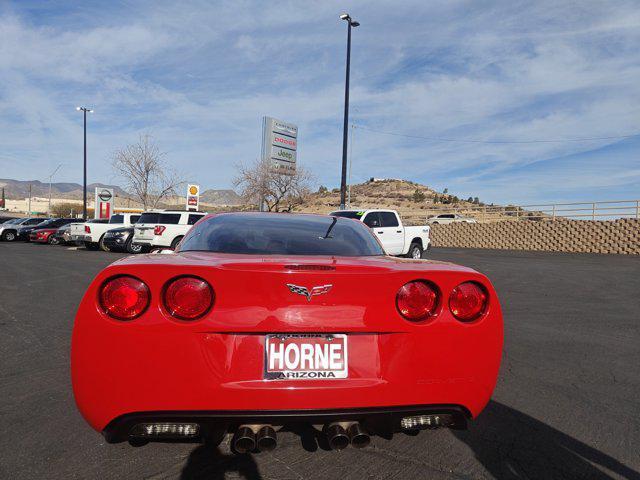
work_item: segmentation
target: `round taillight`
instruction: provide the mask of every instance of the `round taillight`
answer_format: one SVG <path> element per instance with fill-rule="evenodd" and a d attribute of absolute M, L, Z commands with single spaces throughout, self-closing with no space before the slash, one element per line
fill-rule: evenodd
<path fill-rule="evenodd" d="M 399 290 L 396 297 L 396 304 L 398 310 L 404 318 L 413 321 L 421 321 L 435 314 L 438 303 L 438 292 L 436 288 L 428 282 L 422 281 L 412 281 L 402 286 Z"/>
<path fill-rule="evenodd" d="M 105 313 L 114 318 L 121 320 L 131 320 L 141 315 L 149 305 L 150 297 L 149 289 L 145 283 L 138 279 L 130 276 L 120 276 L 107 281 L 103 285 L 100 290 L 99 299 L 100 305 Z"/>
<path fill-rule="evenodd" d="M 486 311 L 488 296 L 485 289 L 475 282 L 463 282 L 452 290 L 449 300 L 449 306 L 452 313 L 457 319 L 465 322 L 472 321 L 480 317 Z"/>
<path fill-rule="evenodd" d="M 214 300 L 214 292 L 210 285 L 204 280 L 197 277 L 186 276 L 180 277 L 169 282 L 164 291 L 164 305 L 169 314 L 179 319 L 186 320 L 192 320 L 202 317 L 211 307 Z"/>

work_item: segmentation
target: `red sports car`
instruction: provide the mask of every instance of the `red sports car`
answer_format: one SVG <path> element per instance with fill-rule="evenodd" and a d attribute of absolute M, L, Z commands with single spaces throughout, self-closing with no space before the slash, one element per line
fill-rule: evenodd
<path fill-rule="evenodd" d="M 465 428 L 467 421 L 477 416 L 489 401 L 498 376 L 503 338 L 502 314 L 497 296 L 488 278 L 472 269 L 442 262 L 387 257 L 375 236 L 362 223 L 350 219 L 317 215 L 257 213 L 231 213 L 207 216 L 192 228 L 174 253 L 130 257 L 115 262 L 100 273 L 87 290 L 76 316 L 72 344 L 72 376 L 76 403 L 88 423 L 110 441 L 220 441 L 227 432 L 234 434 L 231 445 L 236 452 L 261 451 L 275 448 L 279 429 L 312 425 L 320 439 L 335 449 L 366 446 L 373 435 L 440 427 Z"/>
<path fill-rule="evenodd" d="M 29 235 L 29 241 L 39 243 L 54 243 L 54 236 L 59 227 L 54 228 L 50 228 L 40 229 L 32 231 Z"/>

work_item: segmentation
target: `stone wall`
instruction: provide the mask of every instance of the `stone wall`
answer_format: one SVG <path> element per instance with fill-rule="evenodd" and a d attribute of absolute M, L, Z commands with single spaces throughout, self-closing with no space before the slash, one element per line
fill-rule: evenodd
<path fill-rule="evenodd" d="M 623 219 L 612 221 L 602 221 L 557 219 L 553 221 L 504 221 L 493 223 L 479 223 L 475 224 L 457 223 L 445 225 L 432 225 L 431 238 L 433 247 L 479 248 L 571 252 L 618 254 L 640 254 L 640 219 Z"/>

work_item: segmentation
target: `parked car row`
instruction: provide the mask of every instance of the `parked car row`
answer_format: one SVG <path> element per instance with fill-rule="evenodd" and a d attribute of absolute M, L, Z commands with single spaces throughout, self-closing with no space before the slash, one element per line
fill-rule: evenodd
<path fill-rule="evenodd" d="M 122 251 L 134 254 L 148 252 L 155 249 L 174 249 L 191 227 L 206 214 L 202 212 L 189 212 L 174 210 L 155 210 L 142 213 L 116 213 L 108 219 L 92 219 L 84 222 L 69 218 L 53 218 L 31 217 L 7 220 L 3 224 L 0 218 L 0 241 L 26 241 L 56 245 L 63 244 L 73 244 L 84 247 L 89 250 Z"/>
<path fill-rule="evenodd" d="M 166 249 L 174 250 L 193 225 L 207 214 L 200 212 L 192 212 L 176 210 L 153 210 L 141 213 L 116 213 L 108 219 L 93 219 L 82 222 L 68 218 L 31 218 L 13 219 L 0 224 L 0 239 L 7 241 L 21 240 L 55 245 L 62 244 L 72 244 L 83 246 L 88 250 L 97 250 L 126 252 L 134 254 Z M 398 212 L 392 210 L 372 209 L 364 210 L 343 210 L 332 212 L 330 216 L 349 218 L 363 223 L 371 229 L 389 255 L 420 259 L 431 246 L 430 226 L 404 226 Z"/>

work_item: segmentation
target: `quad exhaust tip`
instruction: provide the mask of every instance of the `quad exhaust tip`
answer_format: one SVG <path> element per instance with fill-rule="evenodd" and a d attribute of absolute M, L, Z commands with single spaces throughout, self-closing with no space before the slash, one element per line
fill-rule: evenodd
<path fill-rule="evenodd" d="M 348 434 L 350 441 L 351 445 L 356 448 L 363 448 L 369 445 L 371 440 L 369 435 L 362 427 L 359 423 L 353 423 L 348 429 Z"/>
<path fill-rule="evenodd" d="M 265 451 L 270 451 L 274 450 L 277 446 L 277 436 L 276 432 L 272 426 L 265 425 L 257 432 L 256 439 L 257 449 L 262 452 Z"/>
<path fill-rule="evenodd" d="M 242 454 L 247 453 L 253 451 L 256 447 L 256 436 L 251 428 L 247 426 L 241 426 L 236 432 L 233 437 L 232 442 L 233 447 L 238 453 Z"/>
<path fill-rule="evenodd" d="M 369 445 L 371 440 L 369 435 L 365 430 L 360 423 L 357 422 L 352 424 L 343 426 L 343 424 L 337 423 L 330 424 L 325 426 L 324 431 L 328 442 L 331 449 L 336 450 L 340 450 L 345 448 L 350 444 L 355 448 L 363 448 Z"/>
<path fill-rule="evenodd" d="M 331 449 L 336 450 L 341 450 L 345 448 L 349 445 L 350 441 L 349 437 L 346 431 L 342 425 L 335 423 L 326 426 L 324 430 L 328 442 Z"/>

